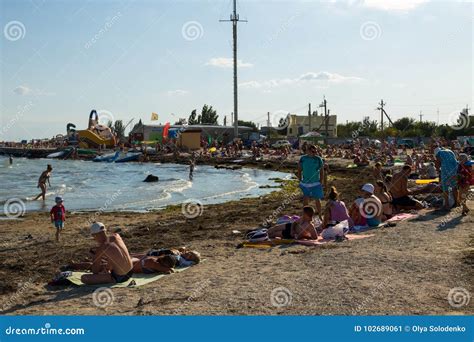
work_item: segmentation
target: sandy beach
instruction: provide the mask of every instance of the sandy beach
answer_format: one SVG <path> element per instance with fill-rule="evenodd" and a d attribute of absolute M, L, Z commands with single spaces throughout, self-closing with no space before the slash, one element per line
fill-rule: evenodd
<path fill-rule="evenodd" d="M 474 302 L 457 308 L 450 305 L 447 298 L 451 288 L 463 288 L 474 293 L 474 239 L 472 214 L 466 217 L 452 214 L 443 216 L 432 211 L 422 211 L 417 219 L 398 223 L 396 227 L 379 228 L 362 234 L 375 234 L 368 238 L 352 241 L 334 242 L 315 247 L 297 246 L 279 246 L 268 249 L 237 248 L 246 230 L 256 227 L 280 208 L 282 213 L 297 214 L 302 208 L 301 193 L 295 191 L 295 183 L 290 181 L 283 189 L 262 197 L 205 206 L 201 216 L 191 219 L 184 217 L 180 206 L 171 206 L 165 210 L 146 213 L 102 213 L 99 218 L 113 231 L 119 231 L 131 252 L 138 252 L 153 248 L 180 246 L 185 245 L 201 251 L 204 262 L 185 271 L 168 276 L 139 288 L 114 288 L 106 306 L 101 307 L 94 304 L 93 297 L 94 288 L 80 287 L 52 287 L 46 285 L 62 265 L 87 258 L 89 248 L 95 246 L 88 233 L 88 221 L 90 213 L 69 214 L 62 241 L 58 244 L 54 240 L 54 232 L 46 213 L 28 213 L 22 220 L 0 222 L 1 241 L 0 250 L 0 300 L 3 305 L 1 314 L 14 315 L 232 315 L 422 315 L 465 315 L 474 313 Z M 337 185 L 343 200 L 349 200 L 360 184 L 369 177 L 369 169 L 332 171 L 328 183 Z M 284 204 L 289 197 L 294 199 L 290 204 Z"/>

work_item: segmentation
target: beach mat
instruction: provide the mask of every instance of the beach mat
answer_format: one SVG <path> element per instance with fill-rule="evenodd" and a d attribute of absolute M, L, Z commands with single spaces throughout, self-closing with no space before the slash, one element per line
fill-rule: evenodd
<path fill-rule="evenodd" d="M 127 281 L 122 283 L 108 284 L 104 284 L 90 285 L 84 284 L 81 280 L 82 275 L 87 274 L 91 274 L 88 272 L 72 272 L 72 275 L 67 278 L 72 284 L 79 286 L 102 287 L 116 288 L 135 287 L 139 287 L 150 283 L 158 280 L 169 275 L 167 274 L 135 274 Z M 176 268 L 174 272 L 182 272 L 193 266 L 188 267 L 180 268 Z"/>
<path fill-rule="evenodd" d="M 276 239 L 267 241 L 255 242 L 244 242 L 241 247 L 251 248 L 255 248 L 266 249 L 274 247 L 274 246 L 292 244 L 298 244 L 308 246 L 315 246 L 324 244 L 335 241 L 334 239 L 328 240 L 323 239 L 323 238 L 319 236 L 317 240 L 302 240 L 280 239 Z M 355 240 L 362 239 L 374 236 L 374 234 L 366 234 L 362 235 L 354 234 L 346 234 L 347 240 Z"/>
<path fill-rule="evenodd" d="M 326 240 L 319 236 L 317 240 L 297 240 L 296 243 L 299 244 L 307 246 L 313 246 L 322 245 L 330 242 L 334 242 L 335 240 L 334 239 Z M 361 235 L 355 234 L 346 234 L 345 236 L 349 241 L 354 240 L 358 240 L 374 236 L 376 234 L 365 234 Z"/>
<path fill-rule="evenodd" d="M 387 222 L 396 222 L 403 221 L 408 219 L 415 218 L 419 216 L 418 214 L 404 213 L 400 213 L 395 215 L 386 221 Z"/>

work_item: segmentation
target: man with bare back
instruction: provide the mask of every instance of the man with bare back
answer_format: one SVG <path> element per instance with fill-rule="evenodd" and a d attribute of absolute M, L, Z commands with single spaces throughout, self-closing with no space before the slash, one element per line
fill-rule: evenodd
<path fill-rule="evenodd" d="M 90 269 L 93 274 L 84 274 L 81 279 L 83 283 L 92 285 L 96 284 L 117 283 L 122 283 L 128 281 L 131 277 L 133 273 L 132 269 L 133 267 L 132 259 L 125 244 L 119 234 L 113 234 L 107 235 L 104 223 L 96 222 L 91 225 L 91 234 L 99 246 L 94 253 L 94 258 Z"/>

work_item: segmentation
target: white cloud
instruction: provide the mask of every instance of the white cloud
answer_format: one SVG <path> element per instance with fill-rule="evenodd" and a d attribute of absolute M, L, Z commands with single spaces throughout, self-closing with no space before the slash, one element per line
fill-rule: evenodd
<path fill-rule="evenodd" d="M 53 93 L 37 89 L 33 89 L 23 85 L 20 85 L 13 89 L 13 92 L 18 95 L 23 96 L 31 95 L 36 96 L 52 96 L 57 94 Z"/>
<path fill-rule="evenodd" d="M 21 85 L 12 90 L 15 94 L 23 96 L 28 94 L 31 93 L 31 89 L 25 86 Z"/>
<path fill-rule="evenodd" d="M 216 58 L 211 58 L 206 64 L 206 65 L 224 68 L 229 68 L 233 67 L 233 60 L 232 58 L 218 57 Z M 251 67 L 254 65 L 250 63 L 244 63 L 242 60 L 238 59 L 237 62 L 237 66 L 245 68 L 246 67 Z"/>
<path fill-rule="evenodd" d="M 188 91 L 180 89 L 175 89 L 177 90 L 171 90 L 166 92 L 167 95 L 170 96 L 176 96 L 185 95 L 189 93 Z"/>
<path fill-rule="evenodd" d="M 407 11 L 412 10 L 428 2 L 430 0 L 365 0 L 362 2 L 362 6 L 375 9 L 389 11 Z"/>
<path fill-rule="evenodd" d="M 349 76 L 344 76 L 336 73 L 332 73 L 325 71 L 321 72 L 308 72 L 303 74 L 296 78 L 275 79 L 263 81 L 249 81 L 240 83 L 239 87 L 245 88 L 264 89 L 303 84 L 309 82 L 337 83 L 358 82 L 365 80 L 359 77 Z"/>

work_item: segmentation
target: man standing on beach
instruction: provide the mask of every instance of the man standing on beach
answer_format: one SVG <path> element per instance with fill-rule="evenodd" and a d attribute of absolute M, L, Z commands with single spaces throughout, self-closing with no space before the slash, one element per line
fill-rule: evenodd
<path fill-rule="evenodd" d="M 41 193 L 33 200 L 36 200 L 40 198 L 41 196 L 44 202 L 46 194 L 47 189 L 46 182 L 48 182 L 49 186 L 51 186 L 50 181 L 50 176 L 52 171 L 52 167 L 49 163 L 46 170 L 42 172 L 42 173 L 39 178 L 37 187 L 41 189 Z"/>
<path fill-rule="evenodd" d="M 122 283 L 129 280 L 132 275 L 133 263 L 127 248 L 120 235 L 116 234 L 107 235 L 104 223 L 96 222 L 91 225 L 91 234 L 99 246 L 94 253 L 94 258 L 90 269 L 94 274 L 84 274 L 81 279 L 83 283 L 90 285 L 112 283 Z"/>
<path fill-rule="evenodd" d="M 435 163 L 436 167 L 439 172 L 440 176 L 440 180 L 441 188 L 443 192 L 444 202 L 444 210 L 450 210 L 449 199 L 449 192 L 452 191 L 454 200 L 454 206 L 457 207 L 459 202 L 458 189 L 457 178 L 458 164 L 459 164 L 453 151 L 449 150 L 451 149 L 440 148 L 439 147 L 434 149 Z"/>
<path fill-rule="evenodd" d="M 298 164 L 297 176 L 300 182 L 300 187 L 303 192 L 303 202 L 306 207 L 308 205 L 311 198 L 315 200 L 315 204 L 318 216 L 321 220 L 321 199 L 324 197 L 323 186 L 320 181 L 325 179 L 324 174 L 324 164 L 323 159 L 316 155 L 317 150 L 314 145 L 310 145 L 307 150 L 307 154 L 302 156 Z"/>

